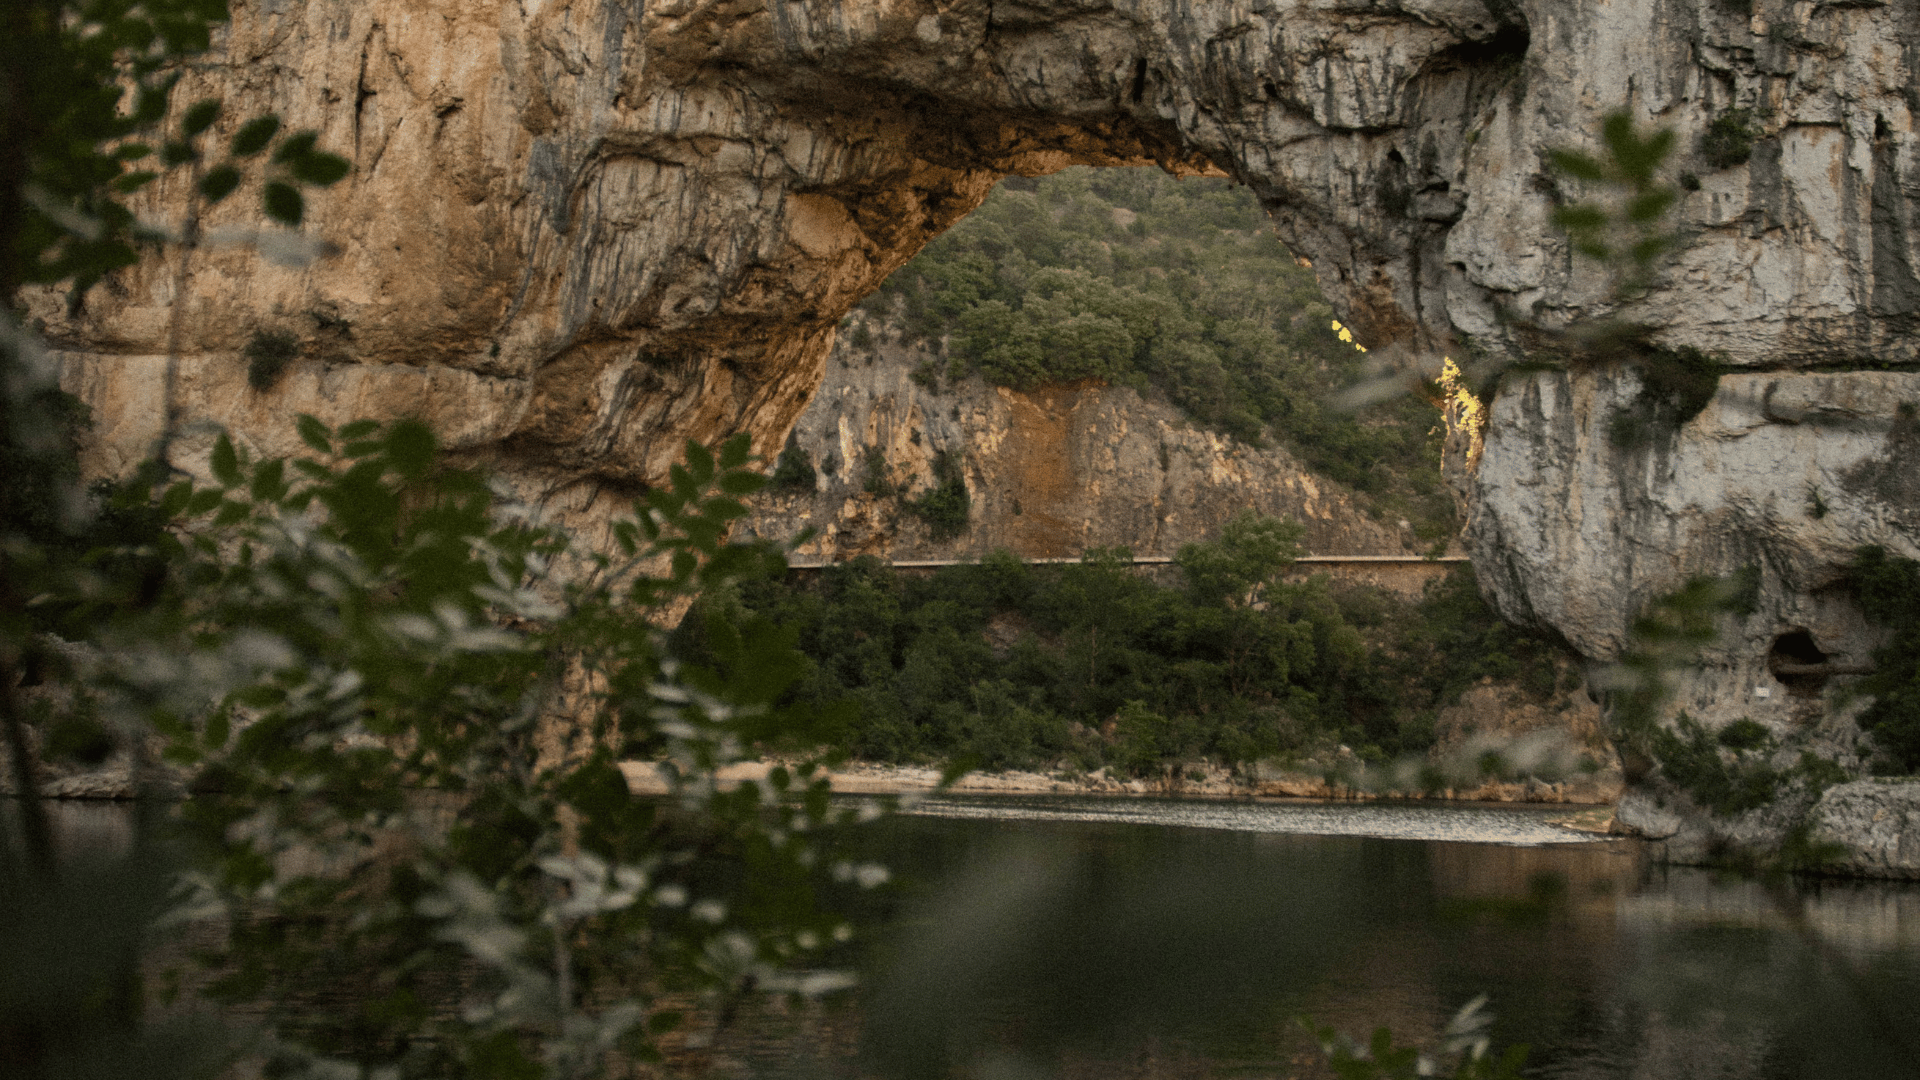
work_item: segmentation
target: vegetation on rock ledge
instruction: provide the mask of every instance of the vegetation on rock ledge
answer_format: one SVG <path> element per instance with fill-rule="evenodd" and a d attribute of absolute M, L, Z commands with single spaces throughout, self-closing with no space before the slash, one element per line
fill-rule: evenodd
<path fill-rule="evenodd" d="M 864 306 L 884 323 L 897 318 L 909 337 L 946 343 L 949 378 L 976 373 L 993 383 L 1020 388 L 1092 378 L 1163 395 L 1198 421 L 1257 446 L 1270 437 L 1291 449 L 1314 471 L 1392 502 L 1392 511 L 1420 523 L 1422 539 L 1435 540 L 1454 531 L 1454 511 L 1438 476 L 1440 429 L 1432 404 L 1405 393 L 1356 413 L 1333 404 L 1339 393 L 1369 377 L 1368 358 L 1330 331 L 1334 321 L 1314 279 L 1273 236 L 1253 194 L 1224 180 L 1172 178 L 1158 170 L 1073 168 L 1043 179 L 1008 178 L 984 203 L 888 280 Z"/>

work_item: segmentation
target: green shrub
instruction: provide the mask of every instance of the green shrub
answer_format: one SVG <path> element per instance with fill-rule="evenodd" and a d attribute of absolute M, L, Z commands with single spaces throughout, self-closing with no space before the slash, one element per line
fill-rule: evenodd
<path fill-rule="evenodd" d="M 1900 771 L 1910 773 L 1920 770 L 1920 666 L 1914 659 L 1920 656 L 1920 561 L 1890 555 L 1878 545 L 1860 548 L 1846 571 L 1846 586 L 1869 620 L 1890 632 L 1887 643 L 1873 653 L 1875 671 L 1860 680 L 1859 689 L 1875 699 L 1859 718 L 1859 725 L 1871 734 L 1882 756 Z"/>
<path fill-rule="evenodd" d="M 1781 785 L 1788 778 L 1765 763 L 1736 752 L 1731 763 L 1726 759 L 1717 740 L 1689 715 L 1682 713 L 1671 730 L 1662 727 L 1652 732 L 1650 743 L 1652 752 L 1666 776 L 1702 806 L 1719 815 L 1731 815 L 1768 805 L 1776 799 Z"/>
<path fill-rule="evenodd" d="M 933 540 L 946 540 L 961 535 L 969 528 L 970 496 L 965 483 L 964 467 L 960 454 L 950 451 L 943 451 L 935 457 L 934 473 L 938 483 L 908 505 L 908 510 L 928 523 Z"/>
<path fill-rule="evenodd" d="M 1851 781 L 1853 777 L 1851 773 L 1836 762 L 1818 755 L 1807 749 L 1801 753 L 1795 768 L 1805 780 L 1811 797 L 1816 800 L 1830 787 Z"/>
<path fill-rule="evenodd" d="M 1763 725 L 1749 718 L 1743 718 L 1722 728 L 1716 738 L 1720 746 L 1737 751 L 1756 750 L 1770 747 L 1775 741 L 1770 731 Z"/>
<path fill-rule="evenodd" d="M 298 355 L 300 346 L 298 338 L 287 332 L 275 330 L 256 330 L 243 349 L 243 355 L 248 361 L 248 383 L 256 391 L 270 390 L 277 384 L 287 368 Z"/>
<path fill-rule="evenodd" d="M 788 444 L 778 457 L 769 485 L 772 490 L 787 492 L 811 491 L 815 488 L 817 475 L 808 452 L 789 438 Z"/>
<path fill-rule="evenodd" d="M 1667 411 L 1669 422 L 1678 427 L 1696 417 L 1714 397 L 1725 368 L 1723 364 L 1691 345 L 1674 348 L 1653 348 L 1641 363 L 1644 393 Z"/>
<path fill-rule="evenodd" d="M 1486 678 L 1515 681 L 1535 695 L 1551 694 L 1557 687 L 1559 667 L 1572 653 L 1553 632 L 1529 630 L 1507 622 L 1483 600 L 1471 565 L 1459 564 L 1423 595 L 1411 617 L 1401 624 L 1398 648 L 1412 668 L 1415 680 L 1434 689 L 1433 706 L 1452 705 L 1466 689 Z"/>
<path fill-rule="evenodd" d="M 1751 111 L 1743 109 L 1730 109 L 1714 119 L 1700 138 L 1699 153 L 1714 169 L 1728 169 L 1745 163 L 1750 159 L 1754 140 L 1758 134 L 1751 126 Z"/>
<path fill-rule="evenodd" d="M 1766 869 L 1790 873 L 1813 873 L 1830 872 L 1832 867 L 1848 855 L 1846 844 L 1831 841 L 1821 842 L 1813 838 L 1814 821 L 1803 818 L 1788 829 L 1777 852 Z"/>
<path fill-rule="evenodd" d="M 1659 435 L 1675 432 L 1705 409 L 1717 392 L 1724 365 L 1690 345 L 1672 349 L 1657 347 L 1642 349 L 1633 363 L 1640 375 L 1642 387 L 1634 402 L 1613 415 L 1609 423 L 1609 438 L 1614 446 L 1631 451 L 1652 444 Z"/>

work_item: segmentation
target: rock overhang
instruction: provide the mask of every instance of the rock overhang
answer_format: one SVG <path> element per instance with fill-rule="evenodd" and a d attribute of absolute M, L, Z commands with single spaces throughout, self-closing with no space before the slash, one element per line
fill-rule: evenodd
<path fill-rule="evenodd" d="M 353 159 L 352 177 L 317 203 L 316 220 L 342 253 L 303 268 L 265 266 L 246 251 L 201 252 L 179 298 L 161 261 L 121 274 L 73 321 L 45 309 L 84 386 L 134 385 L 179 304 L 186 332 L 188 415 L 227 424 L 264 452 L 294 450 L 275 398 L 246 390 L 237 352 L 260 327 L 297 333 L 305 350 L 287 386 L 309 412 L 417 409 L 420 385 L 484 387 L 467 409 L 436 390 L 434 417 L 467 453 L 542 494 L 657 479 L 683 442 L 747 430 L 770 457 L 814 390 L 838 318 L 1010 173 L 1038 174 L 1073 164 L 1156 164 L 1175 171 L 1223 172 L 1251 186 L 1361 340 L 1414 353 L 1522 351 L 1520 329 L 1613 314 L 1655 326 L 1661 344 L 1697 346 L 1749 370 L 1920 363 L 1919 1 L 1799 5 L 1599 0 L 1332 2 L 686 0 L 640 7 L 603 0 L 498 8 L 446 0 L 311 0 L 239 8 L 219 54 L 183 86 L 181 100 L 219 93 L 242 115 L 271 108 Z M 1598 656 L 1615 646 L 1592 583 L 1634 565 L 1621 611 L 1696 572 L 1725 572 L 1734 547 L 1715 530 L 1763 527 L 1686 508 L 1683 493 L 1712 480 L 1671 466 L 1730 438 L 1690 424 L 1645 460 L 1596 451 L 1590 427 L 1632 393 L 1630 372 L 1575 371 L 1551 392 L 1498 402 L 1473 494 L 1473 543 L 1489 585 L 1508 613 L 1549 622 Z M 1695 174 L 1672 217 L 1684 243 L 1637 300 L 1616 304 L 1604 271 L 1574 256 L 1548 220 L 1554 204 L 1582 193 L 1544 167 L 1549 147 L 1591 145 L 1602 114 L 1617 109 L 1678 134 L 1674 171 Z M 1857 538 L 1913 552 L 1913 525 L 1880 495 L 1839 509 L 1825 546 L 1793 543 L 1780 582 L 1818 577 Z M 1620 491 L 1619 521 L 1528 543 L 1552 505 Z M 1710 168 L 1698 149 L 1708 127 L 1737 109 L 1756 119 L 1748 161 Z M 125 458 L 140 424 L 101 436 Z M 1817 439 L 1805 461 L 1825 462 L 1844 441 Z M 1542 410 L 1562 397 L 1587 428 Z M 180 193 L 160 185 L 152 211 L 164 215 Z M 1880 445 L 1853 462 L 1892 460 Z"/>

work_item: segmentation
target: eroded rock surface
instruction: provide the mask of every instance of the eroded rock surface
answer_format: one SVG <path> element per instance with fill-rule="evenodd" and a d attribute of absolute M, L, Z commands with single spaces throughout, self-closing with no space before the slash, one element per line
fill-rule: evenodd
<path fill-rule="evenodd" d="M 1185 543 L 1215 538 L 1232 514 L 1247 508 L 1303 523 L 1307 550 L 1319 554 L 1401 554 L 1421 548 L 1411 529 L 1370 516 L 1349 491 L 1312 473 L 1280 447 L 1255 448 L 1197 426 L 1165 402 L 1148 401 L 1129 388 L 1090 384 L 1044 387 L 1028 392 L 987 385 L 977 378 L 930 387 L 912 374 L 928 355 L 884 335 L 869 349 L 838 343 L 819 391 L 794 428 L 791 445 L 806 453 L 817 471 L 812 485 L 798 491 L 772 491 L 747 525 L 755 534 L 782 539 L 810 527 L 817 535 L 797 552 L 800 561 L 840 560 L 868 553 L 894 559 L 977 558 L 1002 547 L 1025 557 L 1076 557 L 1089 547 L 1128 547 L 1137 555 L 1172 556 Z M 969 521 L 957 534 L 943 537 L 909 508 L 935 486 L 942 453 L 958 463 L 970 499 Z M 867 481 L 874 467 L 897 493 L 876 495 Z M 1414 590 L 1428 577 L 1411 578 Z"/>
<path fill-rule="evenodd" d="M 1859 656 L 1871 637 L 1821 592 L 1851 543 L 1917 554 L 1905 421 L 1889 421 L 1911 377 L 1856 370 L 1920 362 L 1920 1 L 1644 0 L 1242 0 L 1198 5 L 1161 0 L 670 0 L 645 6 L 596 0 L 489 5 L 456 0 L 247 0 L 212 63 L 190 72 L 179 101 L 219 92 L 236 118 L 271 108 L 353 158 L 353 176 L 314 208 L 338 255 L 287 268 L 232 247 L 200 251 L 178 297 L 171 255 L 117 277 L 70 320 L 49 297 L 38 310 L 69 357 L 68 378 L 105 420 L 90 464 L 115 470 L 150 444 L 170 314 L 183 332 L 179 405 L 269 451 L 290 448 L 290 415 L 427 414 L 456 446 L 587 525 L 662 470 L 684 440 L 748 430 L 771 457 L 819 384 L 837 319 L 1007 173 L 1039 174 L 1075 163 L 1145 163 L 1233 175 L 1260 195 L 1284 241 L 1313 265 L 1342 318 L 1384 357 L 1477 347 L 1510 354 L 1532 333 L 1610 311 L 1657 327 L 1660 341 L 1717 350 L 1739 369 L 1705 413 L 1651 449 L 1616 453 L 1597 432 L 1633 392 L 1631 373 L 1610 369 L 1535 376 L 1495 403 L 1469 540 L 1505 611 L 1557 627 L 1595 658 L 1611 657 L 1633 606 L 1697 573 L 1763 568 L 1758 608 L 1720 666 L 1687 691 L 1722 714 L 1747 709 L 1760 643 L 1798 632 L 1831 655 Z M 1607 272 L 1572 255 L 1548 221 L 1555 203 L 1589 194 L 1544 169 L 1547 147 L 1591 144 L 1601 115 L 1624 106 L 1640 124 L 1672 128 L 1691 184 L 1672 217 L 1683 244 L 1640 299 L 1616 311 Z M 249 389 L 240 352 L 258 330 L 296 333 L 303 358 L 274 390 Z M 1745 161 L 1707 159 L 1699 138 L 1733 110 L 1746 110 L 1755 137 Z M 154 214 L 179 216 L 184 177 L 156 188 Z M 238 198 L 210 222 L 217 231 L 251 225 Z M 1817 485 L 1826 514 L 1797 513 Z"/>
<path fill-rule="evenodd" d="M 276 267 L 235 248 L 200 253 L 181 304 L 188 353 L 218 364 L 261 326 L 300 333 L 311 364 L 386 367 L 403 388 L 411 367 L 449 367 L 505 381 L 513 391 L 460 436 L 468 446 L 512 444 L 511 461 L 564 474 L 654 477 L 680 440 L 747 426 L 774 440 L 804 407 L 838 316 L 1009 172 L 1042 173 L 1078 161 L 1225 171 L 1251 185 L 1365 340 L 1441 345 L 1458 330 L 1497 340 L 1501 307 L 1555 323 L 1604 301 L 1604 274 L 1572 259 L 1545 219 L 1559 192 L 1540 167 L 1543 147 L 1590 139 L 1600 113 L 1619 106 L 1675 129 L 1686 147 L 1726 108 L 1758 108 L 1765 132 L 1747 165 L 1701 173 L 1680 211 L 1693 242 L 1638 311 L 1677 338 L 1726 349 L 1741 363 L 1854 354 L 1912 358 L 1920 282 L 1913 277 L 1915 0 L 1785 7 L 1541 0 L 1520 6 L 1464 0 L 1348 3 L 825 2 L 678 0 L 646 7 L 592 0 L 497 7 L 446 0 L 266 0 L 238 5 L 224 49 L 179 97 L 223 93 L 234 117 L 273 108 L 352 157 L 355 173 L 317 208 L 338 255 L 306 268 Z M 96 297 L 86 319 L 56 327 L 78 351 L 119 359 L 160 353 L 171 308 L 171 266 L 155 260 Z M 186 391 L 194 409 L 228 419 L 218 386 Z M 238 199 L 212 225 L 246 225 Z M 158 205 L 177 210 L 178 179 Z"/>
<path fill-rule="evenodd" d="M 1861 545 L 1878 545 L 1911 556 L 1920 537 L 1920 463 L 1913 403 L 1920 402 L 1920 372 L 1782 372 L 1727 374 L 1706 409 L 1675 431 L 1653 428 L 1642 445 L 1620 445 L 1614 420 L 1643 411 L 1636 374 L 1620 370 L 1514 376 L 1494 403 L 1470 530 L 1481 580 L 1509 614 L 1558 627 L 1584 656 L 1611 659 L 1626 647 L 1628 626 L 1647 602 L 1701 575 L 1752 574 L 1751 613 L 1722 620 L 1720 639 L 1707 650 L 1708 667 L 1683 676 L 1676 704 L 1712 726 L 1748 715 L 1785 735 L 1845 700 L 1835 693 L 1868 663 L 1884 632 L 1864 621 L 1843 586 L 1843 571 Z M 1780 666 L 1828 664 L 1828 677 L 1779 675 Z"/>

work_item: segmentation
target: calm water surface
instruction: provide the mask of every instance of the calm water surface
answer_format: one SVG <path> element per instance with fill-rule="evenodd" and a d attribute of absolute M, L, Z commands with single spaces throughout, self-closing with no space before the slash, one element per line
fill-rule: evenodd
<path fill-rule="evenodd" d="M 1359 1035 L 1385 1023 L 1400 1035 L 1427 1039 L 1470 997 L 1490 994 L 1496 1045 L 1530 1044 L 1529 1076 L 1650 1080 L 1920 1077 L 1920 889 L 1894 883 L 1753 881 L 1695 869 L 1648 866 L 1635 842 L 1586 839 L 1547 824 L 1555 810 L 1423 805 L 1286 805 L 1155 800 L 979 797 L 932 800 L 873 828 L 868 853 L 893 865 L 902 883 L 872 914 L 885 923 L 861 958 L 867 982 L 849 1001 L 754 1017 L 719 1036 L 698 1063 L 713 1075 L 928 1077 L 1276 1077 L 1325 1075 L 1293 1018 L 1304 1014 Z"/>
<path fill-rule="evenodd" d="M 817 1004 L 752 1003 L 716 1032 L 710 1011 L 692 1026 L 696 1046 L 673 1048 L 675 1072 L 710 1077 L 1101 1079 L 1327 1076 L 1294 1018 L 1304 1015 L 1362 1036 L 1378 1024 L 1424 1042 L 1475 994 L 1490 995 L 1496 1045 L 1530 1044 L 1529 1076 L 1573 1080 L 1870 1080 L 1920 1076 L 1920 887 L 1847 881 L 1761 881 L 1647 864 L 1637 843 L 1580 837 L 1547 824 L 1553 809 L 1417 804 L 1295 804 L 998 797 L 932 799 L 858 831 L 864 854 L 894 868 L 896 885 L 862 896 L 865 930 L 846 959 L 863 970 L 860 990 Z M 68 803 L 60 815 L 64 839 L 78 847 L 123 843 L 124 810 Z"/>

